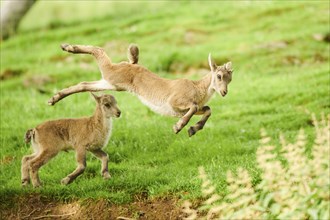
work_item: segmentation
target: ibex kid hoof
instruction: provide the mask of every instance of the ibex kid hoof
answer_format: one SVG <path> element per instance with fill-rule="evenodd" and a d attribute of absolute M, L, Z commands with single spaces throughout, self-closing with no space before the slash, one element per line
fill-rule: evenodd
<path fill-rule="evenodd" d="M 190 127 L 188 131 L 188 133 L 189 137 L 193 136 L 196 132 L 194 128 L 195 127 Z"/>
<path fill-rule="evenodd" d="M 69 52 L 74 53 L 74 47 L 72 45 L 68 44 L 61 44 L 61 47 L 63 51 L 65 51 Z"/>
<path fill-rule="evenodd" d="M 106 180 L 111 178 L 111 175 L 109 173 L 104 173 L 102 176 L 104 177 L 102 178 Z"/>
<path fill-rule="evenodd" d="M 67 49 L 69 45 L 70 44 L 65 43 L 63 44 L 60 45 L 60 46 L 62 50 L 67 51 Z"/>
<path fill-rule="evenodd" d="M 53 97 L 52 99 L 48 100 L 48 105 L 52 106 L 53 105 L 55 104 L 54 99 L 53 101 Z"/>
<path fill-rule="evenodd" d="M 180 129 L 179 129 L 177 125 L 174 125 L 173 128 L 174 133 L 177 134 L 182 130 Z"/>
<path fill-rule="evenodd" d="M 70 178 L 68 177 L 66 177 L 62 179 L 61 182 L 62 185 L 68 185 L 70 182 Z"/>
<path fill-rule="evenodd" d="M 21 184 L 23 187 L 28 186 L 30 182 L 29 180 L 23 180 Z"/>
<path fill-rule="evenodd" d="M 41 186 L 41 184 L 39 183 L 35 184 L 32 186 L 35 188 L 40 188 Z"/>

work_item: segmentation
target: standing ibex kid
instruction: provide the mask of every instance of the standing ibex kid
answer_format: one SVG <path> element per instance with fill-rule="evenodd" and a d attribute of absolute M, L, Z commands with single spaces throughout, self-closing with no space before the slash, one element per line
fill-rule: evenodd
<path fill-rule="evenodd" d="M 129 56 L 130 62 L 123 62 L 116 64 L 112 63 L 110 59 L 102 48 L 92 46 L 61 44 L 62 50 L 72 53 L 92 54 L 95 57 L 102 75 L 102 79 L 98 81 L 88 82 L 82 82 L 74 86 L 61 90 L 48 101 L 51 106 L 65 97 L 77 92 L 110 90 L 119 91 L 127 91 L 136 94 L 142 102 L 156 112 L 165 115 L 173 116 L 182 118 L 173 126 L 174 133 L 178 133 L 186 125 L 194 114 L 199 115 L 203 115 L 202 119 L 188 129 L 188 133 L 190 137 L 203 128 L 211 113 L 211 108 L 205 105 L 209 100 L 215 91 L 224 97 L 228 92 L 228 85 L 231 81 L 233 71 L 231 61 L 221 66 L 217 66 L 209 54 L 208 60 L 211 72 L 200 80 L 194 81 L 186 79 L 179 79 L 171 80 L 162 78 L 142 66 L 138 65 L 138 49 L 135 45 L 129 48 Z"/>
<path fill-rule="evenodd" d="M 21 170 L 22 178 L 22 185 L 26 185 L 30 183 L 30 178 L 31 176 L 33 186 L 36 187 L 40 186 L 40 180 L 38 174 L 38 169 L 61 151 L 64 151 L 74 149 L 76 153 L 76 158 L 78 165 L 75 171 L 70 174 L 61 181 L 62 184 L 69 184 L 77 177 L 84 172 L 86 165 L 86 155 L 87 151 L 91 152 L 102 161 L 101 173 L 104 179 L 110 178 L 110 175 L 108 171 L 108 155 L 101 149 L 106 146 L 110 137 L 112 126 L 112 117 L 119 117 L 121 113 L 113 96 L 109 95 L 95 96 L 97 95 L 92 94 L 97 103 L 96 109 L 93 116 L 84 118 L 72 119 L 63 119 L 51 121 L 47 121 L 37 126 L 36 128 L 30 129 L 26 132 L 25 139 L 26 143 L 31 142 L 35 153 L 23 157 Z"/>

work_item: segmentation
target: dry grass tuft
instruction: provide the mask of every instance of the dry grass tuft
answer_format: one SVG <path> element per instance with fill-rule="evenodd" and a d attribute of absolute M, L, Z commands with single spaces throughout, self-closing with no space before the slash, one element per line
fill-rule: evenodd
<path fill-rule="evenodd" d="M 257 163 L 259 168 L 262 172 L 261 176 L 262 180 L 258 185 L 254 187 L 251 182 L 251 178 L 246 169 L 239 168 L 235 176 L 230 170 L 227 174 L 227 180 L 229 192 L 225 197 L 219 196 L 215 191 L 215 187 L 209 179 L 203 167 L 199 168 L 199 176 L 202 181 L 201 187 L 203 195 L 206 199 L 198 209 L 191 208 L 191 202 L 185 201 L 183 211 L 189 220 L 198 219 L 329 219 L 330 207 L 330 129 L 330 114 L 326 120 L 324 114 L 319 122 L 313 113 L 312 117 L 315 128 L 316 136 L 312 151 L 311 158 L 305 154 L 306 140 L 306 136 L 303 130 L 300 130 L 295 143 L 287 143 L 283 135 L 280 135 L 281 151 L 275 151 L 276 147 L 270 144 L 270 139 L 263 128 L 261 134 L 260 146 L 257 151 Z M 206 210 L 204 217 L 197 214 L 198 210 Z M 279 158 L 284 158 L 284 162 L 279 160 Z"/>

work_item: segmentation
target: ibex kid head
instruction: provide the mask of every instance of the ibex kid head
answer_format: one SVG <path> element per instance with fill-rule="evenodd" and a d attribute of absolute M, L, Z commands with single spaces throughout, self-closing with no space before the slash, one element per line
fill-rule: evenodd
<path fill-rule="evenodd" d="M 224 97 L 228 92 L 228 84 L 231 82 L 232 78 L 233 69 L 232 68 L 232 63 L 230 62 L 228 62 L 221 66 L 217 66 L 213 59 L 211 58 L 211 54 L 209 54 L 208 60 L 211 71 L 212 76 L 212 80 L 211 84 L 213 88 L 217 93 L 222 95 Z"/>
<path fill-rule="evenodd" d="M 114 96 L 106 94 L 99 96 L 98 96 L 93 93 L 91 93 L 98 105 L 99 105 L 103 115 L 107 118 L 114 117 L 120 117 L 121 113 L 120 109 L 118 108 L 116 98 L 115 100 Z"/>

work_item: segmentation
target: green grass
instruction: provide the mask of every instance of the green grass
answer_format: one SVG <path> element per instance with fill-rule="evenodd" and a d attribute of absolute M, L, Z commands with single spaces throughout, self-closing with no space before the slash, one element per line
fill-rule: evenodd
<path fill-rule="evenodd" d="M 121 203 L 131 202 L 135 195 L 146 191 L 150 197 L 169 195 L 197 198 L 201 196 L 197 171 L 198 166 L 204 166 L 218 184 L 220 193 L 224 193 L 226 171 L 242 167 L 249 170 L 257 184 L 260 171 L 256 168 L 255 151 L 258 145 L 260 128 L 265 128 L 274 140 L 282 133 L 292 141 L 299 129 L 303 128 L 309 136 L 309 146 L 314 136 L 310 118 L 306 111 L 315 112 L 318 116 L 322 113 L 330 114 L 329 43 L 314 40 L 313 35 L 329 33 L 329 6 L 327 1 L 279 2 L 188 2 L 101 2 L 47 2 L 39 1 L 25 18 L 17 35 L 6 41 L 1 42 L 1 74 L 8 70 L 21 71 L 21 75 L 1 82 L 1 101 L 0 196 L 4 202 L 14 195 L 22 196 L 32 193 L 40 193 L 45 196 L 64 200 L 74 198 L 105 198 L 112 202 Z M 231 59 L 235 70 L 226 99 L 216 95 L 209 103 L 213 113 L 204 129 L 192 138 L 188 138 L 187 127 L 176 136 L 172 131 L 172 125 L 178 120 L 154 114 L 134 96 L 127 93 L 111 92 L 117 99 L 123 114 L 121 118 L 115 120 L 113 134 L 106 149 L 109 154 L 112 179 L 104 182 L 99 173 L 101 163 L 89 154 L 85 173 L 69 186 L 61 186 L 59 181 L 76 167 L 73 152 L 62 153 L 39 171 L 44 185 L 42 189 L 20 188 L 20 161 L 23 156 L 32 151 L 23 141 L 24 131 L 48 119 L 85 116 L 93 113 L 95 105 L 87 93 L 72 95 L 52 107 L 46 105 L 47 100 L 58 90 L 82 81 L 97 80 L 100 76 L 95 61 L 87 55 L 70 55 L 61 51 L 59 45 L 64 42 L 82 44 L 92 44 L 104 47 L 114 62 L 126 60 L 126 49 L 129 43 L 134 42 L 140 46 L 140 63 L 167 78 L 184 77 L 197 80 L 208 69 L 207 58 L 210 51 L 219 65 Z M 35 75 L 40 76 L 49 75 L 53 81 L 41 86 L 46 93 L 38 93 L 38 86 L 32 85 L 25 87 L 23 82 Z M 196 122 L 200 116 L 195 116 L 189 124 Z"/>

